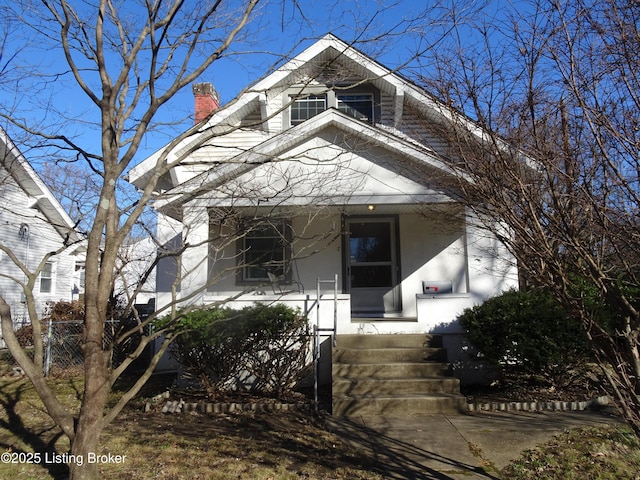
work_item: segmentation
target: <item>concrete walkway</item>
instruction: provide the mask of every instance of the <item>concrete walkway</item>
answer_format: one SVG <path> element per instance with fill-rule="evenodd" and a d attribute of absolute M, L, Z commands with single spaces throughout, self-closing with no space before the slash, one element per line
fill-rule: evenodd
<path fill-rule="evenodd" d="M 377 416 L 353 417 L 349 418 L 329 417 L 328 422 L 329 428 L 343 438 L 346 443 L 357 448 L 368 450 L 385 472 L 385 478 L 411 480 L 496 479 L 495 471 L 501 469 L 513 460 L 519 458 L 522 452 L 547 442 L 555 435 L 569 428 L 606 424 L 623 423 L 618 417 L 604 412 L 482 412 L 463 415 L 434 415 L 395 417 Z"/>

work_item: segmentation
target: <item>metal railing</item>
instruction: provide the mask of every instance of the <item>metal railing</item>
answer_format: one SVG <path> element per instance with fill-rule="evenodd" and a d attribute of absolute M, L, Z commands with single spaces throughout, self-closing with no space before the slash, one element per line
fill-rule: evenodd
<path fill-rule="evenodd" d="M 314 377 L 314 405 L 317 413 L 318 407 L 319 402 L 318 397 L 319 371 L 321 352 L 320 339 L 322 331 L 326 333 L 331 332 L 332 344 L 334 348 L 337 346 L 337 328 L 338 306 L 338 274 L 335 274 L 334 278 L 330 280 L 325 280 L 317 279 L 316 308 L 316 322 L 313 329 L 313 336 L 314 340 L 313 349 Z M 320 322 L 321 284 L 333 283 L 333 327 L 321 327 Z"/>

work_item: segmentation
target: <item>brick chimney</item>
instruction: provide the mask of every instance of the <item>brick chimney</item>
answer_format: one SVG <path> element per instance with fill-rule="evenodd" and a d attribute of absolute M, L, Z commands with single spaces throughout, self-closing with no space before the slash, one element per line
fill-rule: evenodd
<path fill-rule="evenodd" d="M 219 108 L 219 96 L 215 89 L 211 83 L 197 83 L 192 86 L 195 102 L 195 124 L 199 123 L 206 118 L 213 112 Z"/>

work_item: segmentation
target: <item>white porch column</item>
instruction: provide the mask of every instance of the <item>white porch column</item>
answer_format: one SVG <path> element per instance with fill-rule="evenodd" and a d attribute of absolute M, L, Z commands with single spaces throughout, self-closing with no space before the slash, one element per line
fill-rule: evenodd
<path fill-rule="evenodd" d="M 190 297 L 184 304 L 193 304 L 202 303 L 203 295 L 206 289 L 208 272 L 208 245 L 209 224 L 207 208 L 193 202 L 185 205 L 183 209 L 183 245 L 187 247 L 182 255 L 181 276 L 181 290 L 180 297 L 184 299 Z"/>

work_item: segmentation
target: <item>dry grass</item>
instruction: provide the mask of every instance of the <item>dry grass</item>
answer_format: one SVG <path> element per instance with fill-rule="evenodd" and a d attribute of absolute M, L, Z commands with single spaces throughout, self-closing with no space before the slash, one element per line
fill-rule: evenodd
<path fill-rule="evenodd" d="M 277 412 L 270 414 L 243 413 L 236 415 L 222 415 L 142 413 L 143 399 L 137 399 L 104 431 L 99 454 L 126 455 L 124 462 L 101 465 L 104 478 L 133 480 L 140 479 L 253 479 L 275 480 L 298 479 L 365 479 L 378 480 L 383 478 L 376 470 L 374 459 L 348 448 L 324 427 L 323 419 L 309 413 Z M 627 428 L 617 426 L 570 431 L 531 451 L 498 474 L 503 480 L 556 479 L 640 479 L 640 441 Z M 26 380 L 9 377 L 11 370 L 4 368 L 0 361 L 0 452 L 68 452 L 69 445 L 45 412 L 31 385 Z M 0 478 L 33 479 L 65 479 L 66 467 L 58 464 L 45 465 L 0 463 Z M 82 384 L 76 376 L 57 377 L 54 386 L 60 398 L 71 407 L 77 406 Z M 164 390 L 167 380 L 160 377 L 142 393 L 147 398 Z"/>
<path fill-rule="evenodd" d="M 524 453 L 522 457 L 505 468 L 502 473 L 503 480 L 623 480 L 640 480 L 640 440 L 627 427 L 609 426 L 597 428 L 593 427 L 571 430 L 559 435 L 548 443 L 530 451 Z"/>
<path fill-rule="evenodd" d="M 133 402 L 103 434 L 100 454 L 126 455 L 124 462 L 105 464 L 100 467 L 105 479 L 266 479 L 279 480 L 303 478 L 312 479 L 380 479 L 372 459 L 346 448 L 339 439 L 324 428 L 322 419 L 310 413 L 279 412 L 271 414 L 256 414 L 222 415 L 142 413 L 139 402 Z M 31 385 L 26 380 L 0 376 L 0 451 L 16 452 L 68 452 L 69 445 L 45 412 Z M 55 464 L 46 465 L 0 463 L 0 478 L 33 479 L 65 478 L 66 466 Z M 55 383 L 56 390 L 69 406 L 77 405 L 81 384 L 77 378 L 60 378 Z"/>

